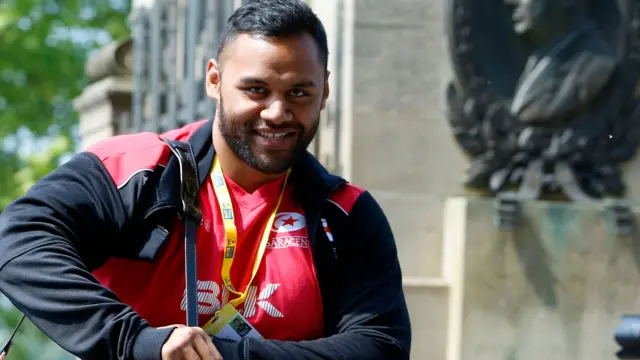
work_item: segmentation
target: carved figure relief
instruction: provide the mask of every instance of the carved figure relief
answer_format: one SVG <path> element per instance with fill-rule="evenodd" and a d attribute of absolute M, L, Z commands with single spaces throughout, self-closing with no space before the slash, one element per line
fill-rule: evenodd
<path fill-rule="evenodd" d="M 455 139 L 473 160 L 465 178 L 465 185 L 472 188 L 487 189 L 493 194 L 516 189 L 517 197 L 536 199 L 548 193 L 560 192 L 573 201 L 623 195 L 625 189 L 619 165 L 633 156 L 640 140 L 640 102 L 635 93 L 638 79 L 638 12 L 640 0 L 619 1 L 607 0 L 450 0 L 449 44 L 456 77 L 447 90 L 450 123 Z"/>

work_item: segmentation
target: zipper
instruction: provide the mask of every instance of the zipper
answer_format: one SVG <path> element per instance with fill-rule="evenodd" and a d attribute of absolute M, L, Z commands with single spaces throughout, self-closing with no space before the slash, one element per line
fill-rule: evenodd
<path fill-rule="evenodd" d="M 343 185 L 348 182 L 343 179 L 337 183 L 329 189 L 325 196 L 323 196 L 322 205 L 314 215 L 313 221 L 309 222 L 309 229 L 310 244 L 312 244 L 312 254 L 314 258 L 315 267 L 315 275 L 318 279 L 318 241 L 322 239 L 317 238 L 318 230 L 318 224 L 322 225 L 323 218 L 322 215 L 325 210 L 328 199 L 330 195 Z M 335 261 L 337 258 L 337 250 L 334 241 L 330 241 L 331 246 Z M 324 236 L 327 236 L 327 232 L 323 230 Z"/>

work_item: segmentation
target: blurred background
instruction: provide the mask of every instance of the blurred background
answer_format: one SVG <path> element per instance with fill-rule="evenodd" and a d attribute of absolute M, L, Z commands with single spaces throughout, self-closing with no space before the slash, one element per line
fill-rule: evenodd
<path fill-rule="evenodd" d="M 129 37 L 130 27 L 127 20 L 131 10 L 131 0 L 1 0 L 0 5 L 0 137 L 2 141 L 0 160 L 0 210 L 10 202 L 25 192 L 33 183 L 56 167 L 67 157 L 77 151 L 80 142 L 78 126 L 78 114 L 71 103 L 90 82 L 84 71 L 87 59 L 94 51 L 115 40 Z M 45 359 L 49 360 L 74 359 L 51 342 L 30 323 L 26 321 L 8 359 Z M 4 343 L 20 316 L 7 300 L 0 295 L 0 342 Z"/>

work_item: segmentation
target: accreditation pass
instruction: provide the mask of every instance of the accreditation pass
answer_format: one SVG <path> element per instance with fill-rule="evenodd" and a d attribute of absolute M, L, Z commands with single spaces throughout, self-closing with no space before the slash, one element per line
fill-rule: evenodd
<path fill-rule="evenodd" d="M 262 337 L 258 331 L 230 304 L 226 304 L 218 313 L 217 316 L 205 324 L 203 328 L 208 334 L 220 339 L 239 341 L 246 338 L 251 338 L 262 339 Z"/>

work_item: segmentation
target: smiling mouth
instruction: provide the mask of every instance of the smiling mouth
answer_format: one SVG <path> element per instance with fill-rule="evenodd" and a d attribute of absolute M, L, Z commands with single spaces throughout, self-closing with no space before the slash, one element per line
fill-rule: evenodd
<path fill-rule="evenodd" d="M 286 138 L 286 137 L 295 135 L 296 131 L 283 131 L 279 132 L 267 131 L 255 130 L 255 131 L 258 135 L 267 139 L 276 140 L 278 140 Z"/>

